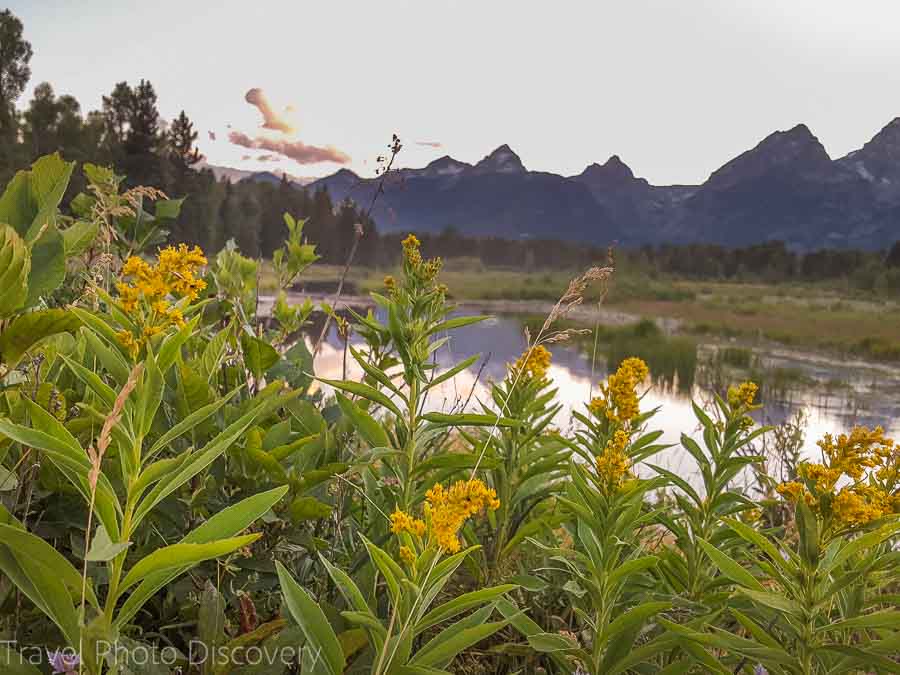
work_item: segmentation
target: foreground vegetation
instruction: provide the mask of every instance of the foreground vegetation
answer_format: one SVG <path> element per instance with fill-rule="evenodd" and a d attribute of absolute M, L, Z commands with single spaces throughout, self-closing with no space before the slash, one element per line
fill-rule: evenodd
<path fill-rule="evenodd" d="M 756 426 L 757 386 L 737 383 L 694 412 L 701 433 L 680 443 L 696 464 L 694 477 L 676 475 L 653 461 L 664 446 L 640 397 L 650 374 L 644 360 L 622 351 L 594 397 L 559 428 L 549 346 L 577 336 L 564 322 L 596 286 L 610 281 L 613 267 L 592 267 L 569 282 L 547 318 L 531 332 L 527 348 L 476 410 L 433 411 L 428 393 L 478 358 L 438 372 L 433 355 L 461 328 L 482 318 L 452 316 L 440 259 L 426 259 L 414 235 L 402 241 L 403 266 L 371 295 L 380 311 L 334 318 L 341 334 L 361 336 L 363 347 L 346 349 L 365 374 L 361 381 L 314 379 L 312 350 L 298 336 L 314 307 L 288 304 L 285 290 L 295 286 L 318 257 L 300 222 L 285 214 L 286 241 L 274 254 L 275 305 L 270 322 L 256 316 L 258 264 L 229 245 L 213 258 L 186 244 L 161 248 L 164 226 L 181 207 L 150 188 L 129 189 L 111 170 L 85 164 L 86 190 L 59 211 L 74 166 L 50 155 L 15 176 L 0 200 L 0 573 L 0 664 L 4 673 L 193 673 L 202 674 L 365 673 L 411 675 L 446 673 L 773 673 L 798 674 L 898 672 L 900 485 L 898 448 L 877 429 L 858 428 L 820 441 L 821 461 L 803 461 L 785 445 L 773 457 L 761 450 L 770 430 Z M 749 475 L 758 489 L 749 495 L 734 486 Z"/>

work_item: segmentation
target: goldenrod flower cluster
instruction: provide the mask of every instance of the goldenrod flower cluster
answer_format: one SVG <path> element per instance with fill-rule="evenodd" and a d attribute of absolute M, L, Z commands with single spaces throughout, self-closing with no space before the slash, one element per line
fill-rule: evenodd
<path fill-rule="evenodd" d="M 540 380 L 545 377 L 551 363 L 552 355 L 550 351 L 540 344 L 536 346 L 528 349 L 520 356 L 510 370 L 516 374 L 520 374 L 523 378 Z"/>
<path fill-rule="evenodd" d="M 649 369 L 642 359 L 635 357 L 631 357 L 624 360 L 616 372 L 608 377 L 606 381 L 600 384 L 600 395 L 592 400 L 589 405 L 589 409 L 597 416 L 603 415 L 611 421 L 626 424 L 639 415 L 639 399 L 637 393 L 637 387 L 648 377 Z"/>
<path fill-rule="evenodd" d="M 160 333 L 170 326 L 180 327 L 185 324 L 181 309 L 172 305 L 171 301 L 186 298 L 194 301 L 205 287 L 205 282 L 196 276 L 198 269 L 208 263 L 200 247 L 189 248 L 183 243 L 176 248 L 171 246 L 161 250 L 158 255 L 156 264 L 152 265 L 137 256 L 129 257 L 121 271 L 122 280 L 115 284 L 123 310 L 133 317 L 139 328 L 137 336 L 130 329 L 117 332 L 118 339 L 135 357 L 147 340 Z"/>
<path fill-rule="evenodd" d="M 729 387 L 727 394 L 728 401 L 730 406 L 735 409 L 753 407 L 758 390 L 758 385 L 752 382 L 748 381 L 736 386 Z"/>
<path fill-rule="evenodd" d="M 797 471 L 799 480 L 783 483 L 777 487 L 777 492 L 790 501 L 798 502 L 802 498 L 818 513 L 831 518 L 835 529 L 855 527 L 900 511 L 900 496 L 897 492 L 898 482 L 898 449 L 893 440 L 884 437 L 884 430 L 880 427 L 871 430 L 862 426 L 854 428 L 849 434 L 841 434 L 836 438 L 827 433 L 818 443 L 823 455 L 823 463 L 801 462 Z M 845 478 L 850 482 L 839 489 L 838 483 Z"/>
<path fill-rule="evenodd" d="M 613 489 L 621 487 L 631 476 L 632 462 L 626 451 L 630 439 L 627 432 L 621 429 L 616 431 L 608 441 L 602 453 L 596 457 L 596 466 L 599 476 L 607 486 Z"/>
<path fill-rule="evenodd" d="M 407 513 L 398 509 L 390 516 L 391 524 L 391 531 L 397 535 L 404 532 L 413 534 L 419 537 L 423 537 L 426 530 L 426 526 L 423 520 L 414 518 Z"/>
<path fill-rule="evenodd" d="M 432 284 L 440 272 L 443 264 L 442 259 L 438 257 L 426 260 L 422 257 L 420 249 L 421 243 L 415 235 L 409 234 L 402 242 L 406 273 L 411 278 L 426 284 Z M 446 292 L 446 287 L 439 286 L 434 288 L 439 292 Z"/>
<path fill-rule="evenodd" d="M 468 518 L 486 509 L 495 510 L 501 506 L 495 490 L 488 488 L 481 480 L 474 479 L 466 481 L 459 480 L 446 490 L 441 484 L 435 484 L 426 494 L 425 512 L 430 522 L 431 533 L 442 550 L 448 553 L 454 553 L 460 550 L 458 533 Z"/>
<path fill-rule="evenodd" d="M 388 291 L 394 291 L 396 288 L 396 281 L 394 277 L 390 275 L 386 275 L 383 280 L 383 284 Z"/>
<path fill-rule="evenodd" d="M 410 566 L 414 565 L 416 560 L 416 556 L 412 549 L 408 546 L 402 545 L 399 550 L 399 553 L 401 560 Z"/>

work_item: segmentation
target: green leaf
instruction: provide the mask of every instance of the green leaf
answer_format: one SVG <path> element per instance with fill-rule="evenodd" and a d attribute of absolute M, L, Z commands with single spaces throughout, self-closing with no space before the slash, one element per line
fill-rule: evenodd
<path fill-rule="evenodd" d="M 790 614 L 796 617 L 802 617 L 802 608 L 797 602 L 776 593 L 757 591 L 745 588 L 737 589 L 756 603 Z"/>
<path fill-rule="evenodd" d="M 154 214 L 156 219 L 175 219 L 179 216 L 184 199 L 183 197 L 178 199 L 161 199 L 156 201 Z"/>
<path fill-rule="evenodd" d="M 8 317 L 23 306 L 26 298 L 31 264 L 31 257 L 27 246 L 24 241 L 14 229 L 0 220 L 0 318 Z"/>
<path fill-rule="evenodd" d="M 277 572 L 285 602 L 292 616 L 301 628 L 310 646 L 320 657 L 320 662 L 324 664 L 331 675 L 340 675 L 344 672 L 345 661 L 342 647 L 333 629 L 318 604 L 291 576 L 281 563 L 276 561 Z"/>
<path fill-rule="evenodd" d="M 403 414 L 393 401 L 383 393 L 367 384 L 350 381 L 334 380 L 322 378 L 316 378 L 317 380 L 333 387 L 338 390 L 345 391 L 381 405 L 389 410 L 398 417 L 403 418 Z"/>
<path fill-rule="evenodd" d="M 602 643 L 608 642 L 621 633 L 628 631 L 632 631 L 641 627 L 650 618 L 669 607 L 671 603 L 665 602 L 648 602 L 633 607 L 610 623 L 603 631 L 598 640 Z"/>
<path fill-rule="evenodd" d="M 696 539 L 701 547 L 724 575 L 736 583 L 748 588 L 759 591 L 764 591 L 762 584 L 748 571 L 726 554 L 701 538 Z"/>
<path fill-rule="evenodd" d="M 311 496 L 301 496 L 294 499 L 289 508 L 289 514 L 292 522 L 297 523 L 309 520 L 316 520 L 329 517 L 333 511 L 333 507 Z"/>
<path fill-rule="evenodd" d="M 819 556 L 818 541 L 818 526 L 817 519 L 805 501 L 801 499 L 796 505 L 797 523 L 799 538 L 800 558 L 809 570 L 814 570 L 818 565 Z"/>
<path fill-rule="evenodd" d="M 469 413 L 457 414 L 449 414 L 434 412 L 426 413 L 421 417 L 436 426 L 443 426 L 510 427 L 520 426 L 521 422 L 515 419 L 489 414 L 473 414 Z"/>
<path fill-rule="evenodd" d="M 817 628 L 816 632 L 823 632 L 840 631 L 848 629 L 867 629 L 896 628 L 900 627 L 900 610 L 894 609 L 889 609 L 837 621 Z"/>
<path fill-rule="evenodd" d="M 432 610 L 417 623 L 415 629 L 416 634 L 420 633 L 429 628 L 472 608 L 489 602 L 500 596 L 513 590 L 519 586 L 513 584 L 505 584 L 466 593 L 460 595 Z"/>
<path fill-rule="evenodd" d="M 99 226 L 97 222 L 82 220 L 78 220 L 61 232 L 63 238 L 65 253 L 67 257 L 71 257 L 79 255 L 89 248 L 96 239 L 99 230 Z"/>
<path fill-rule="evenodd" d="M 101 522 L 97 528 L 96 533 L 91 542 L 90 548 L 85 559 L 89 562 L 106 562 L 111 560 L 126 550 L 131 544 L 131 542 L 124 542 L 116 543 L 112 542 Z"/>
<path fill-rule="evenodd" d="M 336 392 L 336 399 L 342 411 L 362 438 L 373 448 L 390 446 L 390 441 L 381 424 L 365 411 L 344 395 Z"/>
<path fill-rule="evenodd" d="M 0 670 L 6 675 L 42 675 L 41 671 L 33 665 L 31 665 L 26 657 L 8 646 L 4 644 L 0 644 Z"/>
<path fill-rule="evenodd" d="M 183 538 L 180 543 L 190 543 L 201 544 L 232 537 L 245 529 L 272 508 L 288 492 L 289 486 L 283 486 L 278 488 L 251 496 L 215 514 L 202 524 Z M 127 623 L 154 594 L 173 580 L 188 570 L 191 566 L 184 566 L 177 569 L 156 573 L 145 578 L 126 600 L 114 621 L 114 627 L 120 628 Z"/>
<path fill-rule="evenodd" d="M 144 578 L 156 573 L 194 565 L 201 562 L 223 556 L 250 545 L 262 536 L 260 533 L 252 534 L 224 539 L 201 544 L 191 543 L 183 543 L 173 544 L 156 550 L 139 561 L 131 568 L 121 583 L 119 589 L 120 593 L 129 588 Z"/>
<path fill-rule="evenodd" d="M 579 648 L 578 644 L 569 638 L 558 633 L 538 633 L 527 637 L 529 645 L 536 651 L 544 653 L 573 650 Z"/>
<path fill-rule="evenodd" d="M 13 319 L 0 334 L 0 359 L 10 367 L 14 367 L 26 352 L 47 337 L 63 332 L 74 333 L 80 325 L 79 319 L 69 311 L 61 309 L 48 309 L 23 314 Z"/>
<path fill-rule="evenodd" d="M 0 524 L 0 543 L 9 547 L 27 572 L 30 567 L 35 566 L 45 567 L 52 576 L 66 586 L 72 595 L 80 596 L 82 585 L 82 575 L 67 559 L 52 546 L 39 537 L 13 525 Z M 88 601 L 97 607 L 97 600 L 91 588 L 88 586 Z"/>
<path fill-rule="evenodd" d="M 448 663 L 461 652 L 489 637 L 506 626 L 509 622 L 505 620 L 477 625 L 460 629 L 459 625 L 463 623 L 465 619 L 445 629 L 433 638 L 420 650 L 414 656 L 408 665 L 415 666 L 439 666 L 444 663 Z"/>
<path fill-rule="evenodd" d="M 42 297 L 49 295 L 61 285 L 65 278 L 65 251 L 63 239 L 54 225 L 50 225 L 43 232 L 39 238 L 31 247 L 31 268 L 28 280 L 28 290 L 25 303 L 26 308 L 32 306 Z"/>
<path fill-rule="evenodd" d="M 270 368 L 278 362 L 279 358 L 278 352 L 267 342 L 255 336 L 250 335 L 243 331 L 240 338 L 242 351 L 245 363 L 247 367 L 257 380 L 261 379 L 264 373 Z"/>

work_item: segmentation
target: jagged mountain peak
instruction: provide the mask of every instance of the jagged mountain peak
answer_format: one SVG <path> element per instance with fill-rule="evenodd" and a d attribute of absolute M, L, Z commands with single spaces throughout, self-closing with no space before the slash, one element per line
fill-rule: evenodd
<path fill-rule="evenodd" d="M 475 165 L 474 168 L 478 173 L 525 173 L 527 172 L 520 158 L 507 144 L 503 144 L 490 153 Z"/>
<path fill-rule="evenodd" d="M 619 156 L 614 154 L 604 164 L 592 163 L 578 176 L 592 181 L 596 180 L 626 182 L 636 179 L 633 173 L 629 166 L 623 162 Z"/>

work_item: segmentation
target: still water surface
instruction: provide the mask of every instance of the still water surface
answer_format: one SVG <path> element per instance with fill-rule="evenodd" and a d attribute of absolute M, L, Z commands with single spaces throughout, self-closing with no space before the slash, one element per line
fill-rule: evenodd
<path fill-rule="evenodd" d="M 857 424 L 882 426 L 890 437 L 900 438 L 900 368 L 861 361 L 839 360 L 822 355 L 769 347 L 753 350 L 755 367 L 764 373 L 789 373 L 791 377 L 763 391 L 764 408 L 755 416 L 763 424 L 780 424 L 802 410 L 807 421 L 802 453 L 817 457 L 816 441 L 825 433 L 839 434 Z M 446 368 L 474 354 L 481 354 L 482 358 L 471 368 L 445 383 L 432 393 L 428 405 L 429 409 L 447 412 L 458 409 L 469 398 L 468 408 L 481 411 L 477 401 L 489 402 L 488 383 L 504 378 L 508 364 L 514 361 L 526 347 L 522 318 L 514 316 L 501 316 L 451 332 L 451 341 L 437 353 L 439 367 Z M 660 406 L 660 410 L 650 422 L 650 428 L 663 430 L 662 442 L 676 445 L 653 458 L 653 462 L 687 477 L 694 475 L 694 462 L 677 444 L 682 433 L 699 437 L 697 424 L 690 405 L 691 397 L 699 403 L 710 398 L 710 380 L 723 381 L 721 370 L 714 379 L 709 372 L 719 344 L 698 344 L 698 371 L 691 386 L 678 388 L 677 382 L 655 381 L 642 401 L 642 410 Z M 582 407 L 596 389 L 596 382 L 607 375 L 607 365 L 602 355 L 592 360 L 591 353 L 578 345 L 565 343 L 550 346 L 554 358 L 549 374 L 558 389 L 558 401 L 564 405 L 554 423 L 563 432 L 571 426 L 571 411 Z M 328 378 L 341 378 L 345 354 L 343 344 L 333 329 L 315 362 L 316 374 Z M 361 379 L 362 374 L 348 353 L 348 378 Z M 727 371 L 725 381 L 741 381 L 740 371 Z"/>

